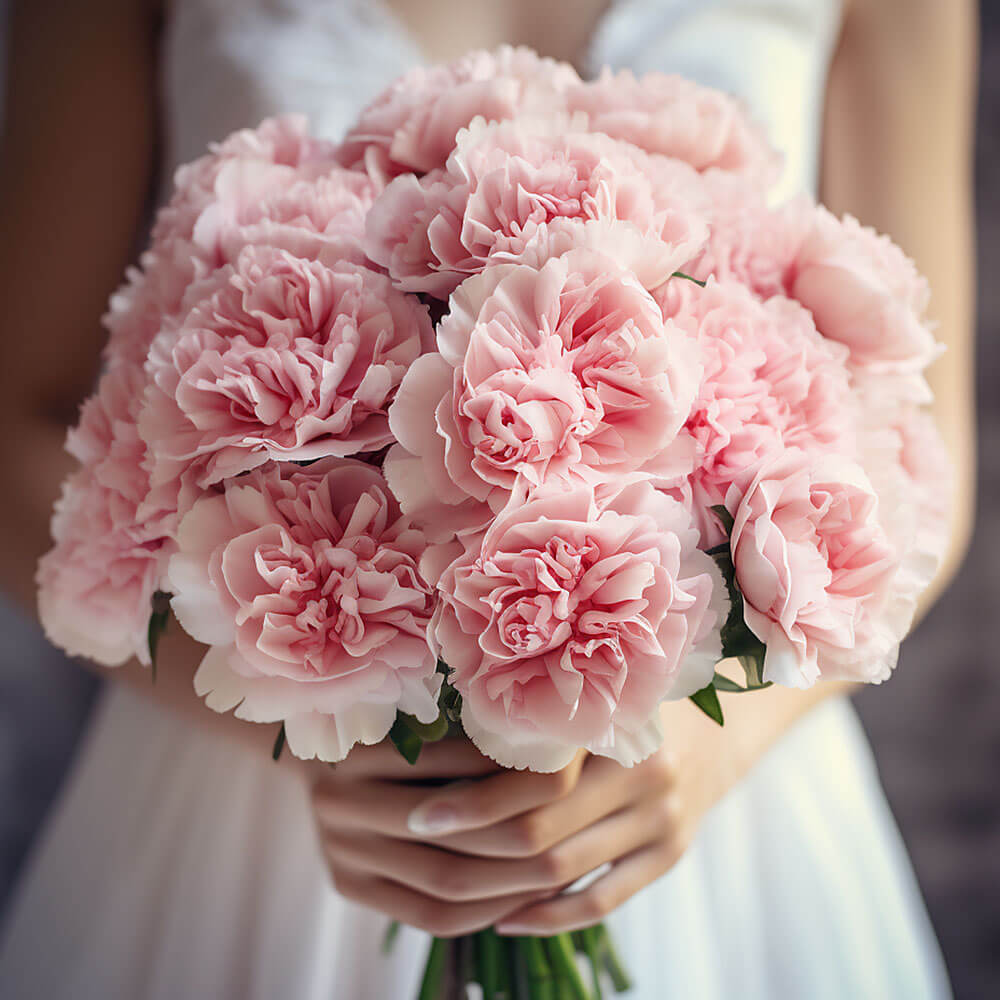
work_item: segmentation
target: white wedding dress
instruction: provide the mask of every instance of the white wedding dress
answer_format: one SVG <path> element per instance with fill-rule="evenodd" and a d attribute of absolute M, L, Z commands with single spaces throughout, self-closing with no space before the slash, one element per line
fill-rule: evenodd
<path fill-rule="evenodd" d="M 407 928 L 389 958 L 379 953 L 386 918 L 338 898 L 323 867 L 303 788 L 296 780 L 171 716 L 148 700 L 119 687 L 106 691 L 65 787 L 14 896 L 0 946 L 0 996 L 22 1000 L 410 1000 L 419 977 L 428 937 Z M 940 1000 L 950 994 L 940 954 L 858 721 L 848 702 L 835 698 L 803 719 L 707 817 L 694 844 L 674 869 L 623 906 L 610 920 L 636 984 L 633 1000 L 857 1000 Z M 196 156 L 209 141 L 277 111 L 304 110 L 320 133 L 335 137 L 386 83 L 422 57 L 388 10 L 364 0 L 176 0 L 167 20 L 163 80 L 169 159 L 173 164 Z M 785 192 L 814 185 L 825 76 L 840 17 L 836 0 L 628 0 L 611 5 L 592 41 L 588 70 L 603 65 L 677 71 L 744 96 L 786 155 Z"/>

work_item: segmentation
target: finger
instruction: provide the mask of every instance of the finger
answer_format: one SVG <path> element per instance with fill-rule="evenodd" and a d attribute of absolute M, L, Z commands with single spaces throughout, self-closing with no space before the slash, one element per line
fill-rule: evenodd
<path fill-rule="evenodd" d="M 509 770 L 460 787 L 448 787 L 428 793 L 423 801 L 409 816 L 408 825 L 411 832 L 423 837 L 438 837 L 464 830 L 486 827 L 569 795 L 577 783 L 586 754 L 582 751 L 566 768 L 554 773 L 538 773 Z"/>
<path fill-rule="evenodd" d="M 336 889 L 344 897 L 371 908 L 378 910 L 407 925 L 419 928 L 435 936 L 448 938 L 473 933 L 491 926 L 511 912 L 537 899 L 537 894 L 521 894 L 467 903 L 447 903 L 380 877 L 373 877 L 364 873 L 340 870 L 334 867 L 333 872 Z"/>
<path fill-rule="evenodd" d="M 336 764 L 333 773 L 350 779 L 371 778 L 404 781 L 414 781 L 481 776 L 500 772 L 502 768 L 493 761 L 485 757 L 465 738 L 447 738 L 442 740 L 424 744 L 415 765 L 409 764 L 389 740 L 370 746 L 356 745 L 346 759 Z"/>
<path fill-rule="evenodd" d="M 427 788 L 421 785 L 378 780 L 330 782 L 314 787 L 312 791 L 312 804 L 321 829 L 328 831 L 368 832 L 405 840 L 421 839 L 407 825 L 408 816 L 427 798 Z"/>
<path fill-rule="evenodd" d="M 559 800 L 493 825 L 435 839 L 435 843 L 452 851 L 480 856 L 513 858 L 539 855 L 557 844 L 635 801 L 647 791 L 648 780 L 637 768 L 627 770 L 609 758 L 589 757 L 585 762 L 578 782 L 572 793 Z"/>
<path fill-rule="evenodd" d="M 674 865 L 684 849 L 670 839 L 637 850 L 614 865 L 609 872 L 581 891 L 573 893 L 567 893 L 529 905 L 499 922 L 496 927 L 498 933 L 506 935 L 534 935 L 547 936 L 589 927 L 601 921 L 611 912 Z"/>
<path fill-rule="evenodd" d="M 536 857 L 512 860 L 455 855 L 436 846 L 368 836 L 330 838 L 326 848 L 330 861 L 342 867 L 384 877 L 430 896 L 446 901 L 465 902 L 527 892 L 561 889 L 605 864 L 613 861 L 663 836 L 663 810 L 647 804 L 645 808 L 625 810 L 592 826 Z"/>

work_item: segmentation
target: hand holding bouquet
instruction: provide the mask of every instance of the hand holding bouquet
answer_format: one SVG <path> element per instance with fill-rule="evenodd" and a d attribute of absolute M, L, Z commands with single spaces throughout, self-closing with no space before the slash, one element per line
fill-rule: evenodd
<path fill-rule="evenodd" d="M 185 630 L 208 647 L 194 683 L 212 709 L 280 727 L 279 737 L 298 758 L 342 761 L 354 746 L 390 739 L 411 760 L 425 742 L 459 731 L 502 767 L 558 772 L 583 750 L 630 767 L 662 745 L 661 703 L 687 697 L 721 723 L 720 693 L 837 679 L 884 681 L 946 543 L 945 455 L 926 408 L 931 396 L 923 375 L 938 349 L 924 316 L 929 291 L 911 262 L 888 240 L 803 198 L 774 207 L 767 197 L 777 158 L 732 99 L 675 77 L 607 73 L 585 83 L 567 66 L 507 48 L 408 74 L 368 107 L 340 146 L 316 140 L 295 116 L 235 134 L 177 173 L 174 196 L 158 216 L 150 247 L 111 304 L 105 374 L 67 442 L 81 466 L 67 481 L 53 520 L 54 548 L 39 565 L 40 614 L 50 637 L 67 650 L 114 666 L 134 656 L 149 664 L 169 607 Z M 470 974 L 490 996 L 589 996 L 575 964 L 578 950 L 623 987 L 606 933 L 601 928 L 508 946 L 487 931 L 471 946 Z M 445 946 L 434 944 L 422 996 L 437 993 Z M 727 659 L 743 665 L 741 680 L 716 668 Z"/>

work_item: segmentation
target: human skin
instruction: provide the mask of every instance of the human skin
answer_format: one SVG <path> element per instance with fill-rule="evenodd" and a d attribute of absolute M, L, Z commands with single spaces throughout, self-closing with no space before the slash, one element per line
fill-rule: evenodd
<path fill-rule="evenodd" d="M 388 746 L 360 747 L 336 770 L 284 758 L 281 764 L 309 782 L 320 841 L 335 884 L 344 895 L 443 936 L 497 924 L 505 932 L 547 934 L 592 923 L 669 869 L 689 845 L 703 816 L 787 729 L 822 699 L 844 693 L 845 685 L 825 684 L 806 691 L 775 688 L 726 703 L 726 726 L 721 730 L 684 702 L 664 705 L 665 747 L 631 770 L 583 754 L 555 776 L 502 771 L 467 745 L 431 745 L 412 769 Z M 66 429 L 95 379 L 103 336 L 96 319 L 132 256 L 155 175 L 157 9 L 130 0 L 15 3 L 11 27 L 6 136 L 0 160 L 0 292 L 5 303 L 0 394 L 4 488 L 0 493 L 1 586 L 33 608 L 35 563 L 49 546 L 48 515 L 71 461 L 61 449 Z M 971 165 L 977 10 L 971 0 L 855 0 L 848 4 L 827 88 L 821 197 L 834 212 L 850 212 L 894 237 L 915 260 L 934 288 L 932 313 L 948 352 L 931 369 L 936 414 L 954 462 L 956 487 L 951 548 L 921 608 L 923 614 L 952 578 L 967 546 L 972 522 L 974 463 L 972 328 L 974 307 Z M 264 757 L 274 741 L 275 727 L 255 726 L 205 710 L 191 684 L 204 649 L 173 628 L 162 644 L 157 684 L 138 663 L 103 672 Z M 557 18 L 538 17 L 538 0 L 495 5 L 471 0 L 463 10 L 463 27 L 481 47 L 513 39 L 566 58 Z M 430 18 L 438 0 L 395 0 L 428 55 L 438 57 Z M 612 869 L 583 892 L 560 896 L 562 887 L 608 861 Z M 426 781 L 472 779 L 428 790 Z"/>

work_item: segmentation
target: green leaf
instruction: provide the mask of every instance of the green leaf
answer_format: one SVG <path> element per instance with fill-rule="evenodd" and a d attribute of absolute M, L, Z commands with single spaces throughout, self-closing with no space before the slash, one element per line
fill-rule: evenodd
<path fill-rule="evenodd" d="M 721 505 L 713 505 L 710 509 L 719 520 L 728 540 L 731 535 L 734 524 L 734 519 L 732 515 L 725 506 Z"/>
<path fill-rule="evenodd" d="M 462 704 L 462 698 L 459 692 L 453 687 L 448 678 L 452 669 L 442 660 L 438 660 L 437 671 L 444 675 L 439 700 L 439 704 L 443 713 L 451 723 L 459 723 L 461 718 Z"/>
<path fill-rule="evenodd" d="M 706 282 L 695 278 L 681 271 L 676 271 L 670 276 L 684 279 L 690 281 L 703 288 L 706 286 Z"/>
<path fill-rule="evenodd" d="M 413 766 L 419 757 L 423 742 L 420 737 L 411 730 L 404 715 L 398 713 L 395 721 L 388 734 L 390 739 L 403 758 Z"/>
<path fill-rule="evenodd" d="M 710 684 L 691 695 L 690 700 L 708 716 L 720 726 L 724 725 L 723 713 L 714 686 Z"/>
<path fill-rule="evenodd" d="M 153 593 L 151 601 L 151 612 L 147 632 L 147 639 L 150 657 L 152 681 L 155 683 L 157 675 L 157 651 L 160 638 L 166 630 L 170 615 L 170 594 L 160 591 Z"/>
<path fill-rule="evenodd" d="M 443 686 L 440 701 L 441 706 L 444 713 L 450 722 L 457 723 L 461 722 L 462 704 L 462 697 L 460 693 L 446 682 Z"/>
<path fill-rule="evenodd" d="M 278 761 L 284 748 L 286 740 L 286 733 L 284 723 L 282 723 L 277 734 L 272 751 L 272 760 Z"/>
<path fill-rule="evenodd" d="M 747 691 L 748 689 L 740 685 L 721 674 L 716 672 L 713 678 L 712 685 L 717 691 L 721 691 L 727 693 L 742 693 Z"/>
<path fill-rule="evenodd" d="M 744 693 L 752 691 L 763 690 L 773 685 L 770 681 L 757 684 L 748 684 L 748 686 L 742 686 L 723 675 L 716 672 L 713 679 L 713 685 L 717 691 L 728 693 Z M 746 665 L 743 671 L 747 671 Z"/>
<path fill-rule="evenodd" d="M 757 689 L 763 687 L 763 669 L 766 646 L 747 626 L 744 615 L 744 600 L 737 581 L 729 541 L 708 551 L 724 578 L 730 604 L 728 616 L 721 629 L 722 651 L 723 658 L 738 658 L 746 676 L 747 689 Z M 727 531 L 731 531 L 733 520 L 728 511 L 720 505 L 711 508 Z"/>

